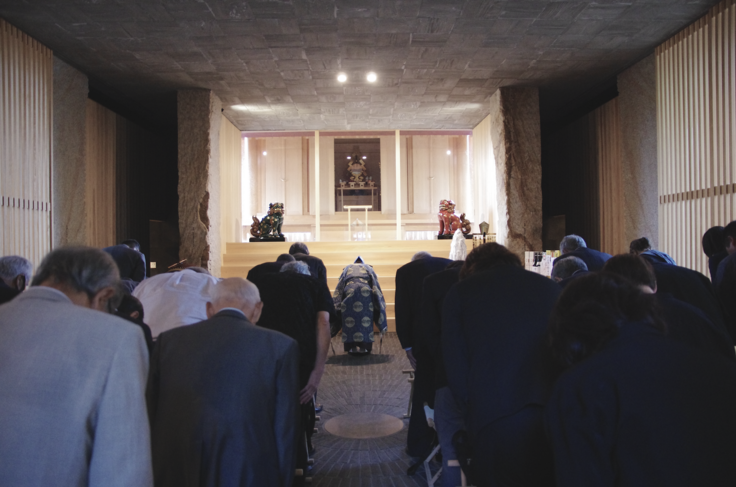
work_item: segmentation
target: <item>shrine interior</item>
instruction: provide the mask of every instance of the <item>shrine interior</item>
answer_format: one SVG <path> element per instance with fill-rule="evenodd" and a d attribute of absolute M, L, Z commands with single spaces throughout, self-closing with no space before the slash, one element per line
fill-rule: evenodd
<path fill-rule="evenodd" d="M 135 238 L 144 278 L 129 286 L 182 275 L 206 281 L 207 290 L 228 281 L 247 308 L 220 307 L 258 322 L 264 309 L 250 280 L 254 269 L 265 264 L 276 277 L 289 264 L 296 280 L 313 279 L 310 298 L 324 306 L 308 316 L 324 359 L 313 364 L 325 376 L 318 396 L 333 430 L 320 424 L 315 447 L 299 445 L 311 458 L 316 487 L 355 485 L 430 485 L 439 462 L 409 478 L 407 470 L 420 468 L 406 448 L 411 411 L 419 411 L 421 429 L 436 427 L 424 400 L 414 403 L 416 357 L 401 335 L 401 317 L 432 315 L 406 296 L 422 295 L 425 277 L 450 270 L 455 283 L 435 303 L 438 318 L 450 289 L 465 289 L 451 301 L 458 317 L 477 304 L 476 324 L 496 319 L 482 307 L 507 290 L 500 284 L 484 295 L 472 293 L 472 258 L 459 265 L 474 248 L 493 249 L 504 266 L 517 264 L 549 278 L 566 236 L 599 254 L 630 254 L 631 243 L 645 236 L 649 251 L 711 290 L 712 255 L 706 255 L 704 232 L 736 220 L 736 0 L 0 0 L 0 256 L 24 256 L 36 271 L 48 253 L 73 245 L 107 250 Z M 546 327 L 559 287 L 521 270 L 518 282 L 537 286 L 550 307 L 537 332 Z M 403 304 L 400 270 L 418 260 L 443 264 L 405 287 Z M 626 296 L 632 308 L 659 299 L 655 277 Z M 298 406 L 314 423 L 316 381 L 310 372 Z M 512 299 L 517 312 L 538 312 L 536 298 L 519 284 Z M 198 291 L 201 315 L 184 326 L 210 319 L 213 297 Z M 605 315 L 606 340 L 619 334 L 622 313 Z M 344 431 L 374 412 L 389 423 L 357 426 L 354 438 Z M 275 293 L 270 310 L 306 305 Z M 37 356 L 20 347 L 6 354 L 33 366 Z M 149 356 L 142 353 L 135 374 L 145 386 Z M 713 294 L 706 304 L 720 311 L 734 301 Z M 497 342 L 463 336 L 484 354 Z M 547 359 L 550 338 L 543 332 L 535 352 Z M 115 285 L 107 287 L 106 311 L 122 293 Z M 0 384 L 21 384 L 33 374 L 8 379 L 0 366 Z M 539 364 L 517 367 L 531 375 L 551 375 Z M 98 305 L 97 296 L 75 288 L 80 302 Z M 75 350 L 98 351 L 83 332 Z M 530 406 L 537 418 L 542 403 L 530 401 L 502 421 Z M 700 446 L 695 425 L 683 445 Z M 734 252 L 720 235 L 716 254 Z M 569 357 L 578 355 L 576 338 L 569 338 Z M 78 366 L 79 378 L 99 370 Z M 386 431 L 384 437 L 370 437 L 371 429 Z M 734 356 L 731 342 L 719 347 Z"/>

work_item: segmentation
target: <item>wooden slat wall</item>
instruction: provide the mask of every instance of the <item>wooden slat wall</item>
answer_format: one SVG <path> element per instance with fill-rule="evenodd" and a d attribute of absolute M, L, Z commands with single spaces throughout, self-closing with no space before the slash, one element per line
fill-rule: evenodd
<path fill-rule="evenodd" d="M 707 274 L 707 262 L 701 247 L 701 239 L 704 232 L 713 225 L 725 225 L 736 218 L 734 195 L 736 191 L 736 37 L 736 0 L 726 0 L 711 9 L 707 15 L 656 48 L 657 76 L 658 165 L 659 192 L 659 230 L 660 248 L 674 257 L 679 264 Z"/>
<path fill-rule="evenodd" d="M 22 255 L 38 266 L 43 256 L 51 249 L 51 192 L 50 188 L 53 60 L 52 51 L 0 19 L 0 255 Z"/>
<path fill-rule="evenodd" d="M 85 188 L 86 196 L 88 241 L 87 245 L 101 248 L 117 244 L 116 225 L 116 114 L 93 101 L 87 99 L 87 141 L 86 164 L 87 175 Z"/>
<path fill-rule="evenodd" d="M 618 98 L 615 98 L 594 111 L 592 115 L 595 126 L 595 139 L 597 151 L 598 182 L 597 180 L 599 202 L 600 250 L 613 255 L 628 251 L 628 244 L 625 240 L 622 167 L 621 160 L 621 133 L 619 123 Z"/>

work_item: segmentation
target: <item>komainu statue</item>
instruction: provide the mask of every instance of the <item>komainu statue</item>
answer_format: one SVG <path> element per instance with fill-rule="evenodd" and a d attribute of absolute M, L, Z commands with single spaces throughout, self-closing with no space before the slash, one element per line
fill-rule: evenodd
<path fill-rule="evenodd" d="M 455 203 L 451 200 L 444 199 L 440 203 L 438 216 L 440 225 L 439 235 L 453 235 L 456 230 L 460 229 L 463 234 L 469 234 L 471 231 L 471 225 L 469 220 L 465 219 L 465 215 L 464 213 L 459 216 L 455 214 Z"/>
<path fill-rule="evenodd" d="M 253 223 L 251 226 L 251 235 L 256 238 L 279 237 L 283 237 L 281 230 L 283 222 L 283 217 L 285 212 L 283 203 L 270 203 L 267 215 L 266 214 L 259 223 L 257 217 L 253 216 Z"/>

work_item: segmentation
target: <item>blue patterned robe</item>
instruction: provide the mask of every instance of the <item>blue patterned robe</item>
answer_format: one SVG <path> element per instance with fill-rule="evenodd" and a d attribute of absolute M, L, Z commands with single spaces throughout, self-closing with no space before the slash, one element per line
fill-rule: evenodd
<path fill-rule="evenodd" d="M 364 346 L 367 350 L 371 350 L 374 339 L 373 323 L 375 323 L 381 331 L 385 331 L 387 327 L 385 300 L 379 285 L 377 276 L 371 267 L 365 264 L 352 264 L 345 267 L 341 275 L 333 296 L 336 311 L 340 314 L 342 323 L 342 338 L 346 351 L 356 345 Z"/>

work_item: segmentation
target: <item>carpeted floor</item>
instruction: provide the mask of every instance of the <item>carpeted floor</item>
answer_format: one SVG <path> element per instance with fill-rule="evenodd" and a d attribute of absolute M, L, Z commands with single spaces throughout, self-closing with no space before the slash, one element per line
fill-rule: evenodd
<path fill-rule="evenodd" d="M 374 344 L 374 353 L 366 357 L 353 357 L 344 352 L 339 336 L 332 341 L 336 355 L 330 351 L 325 373 L 318 394 L 318 402 L 325 406 L 317 425 L 319 432 L 312 438 L 316 450 L 314 467 L 312 471 L 313 487 L 338 487 L 427 486 L 423 466 L 411 477 L 405 473 L 414 461 L 405 453 L 408 419 L 404 419 L 404 428 L 397 433 L 384 437 L 368 439 L 349 439 L 330 434 L 323 426 L 327 421 L 339 415 L 370 412 L 381 413 L 400 418 L 406 413 L 410 390 L 410 385 L 402 371 L 411 368 L 395 333 L 389 333 L 384 338 L 381 353 L 378 343 Z M 432 465 L 433 474 L 440 466 L 435 461 Z"/>

